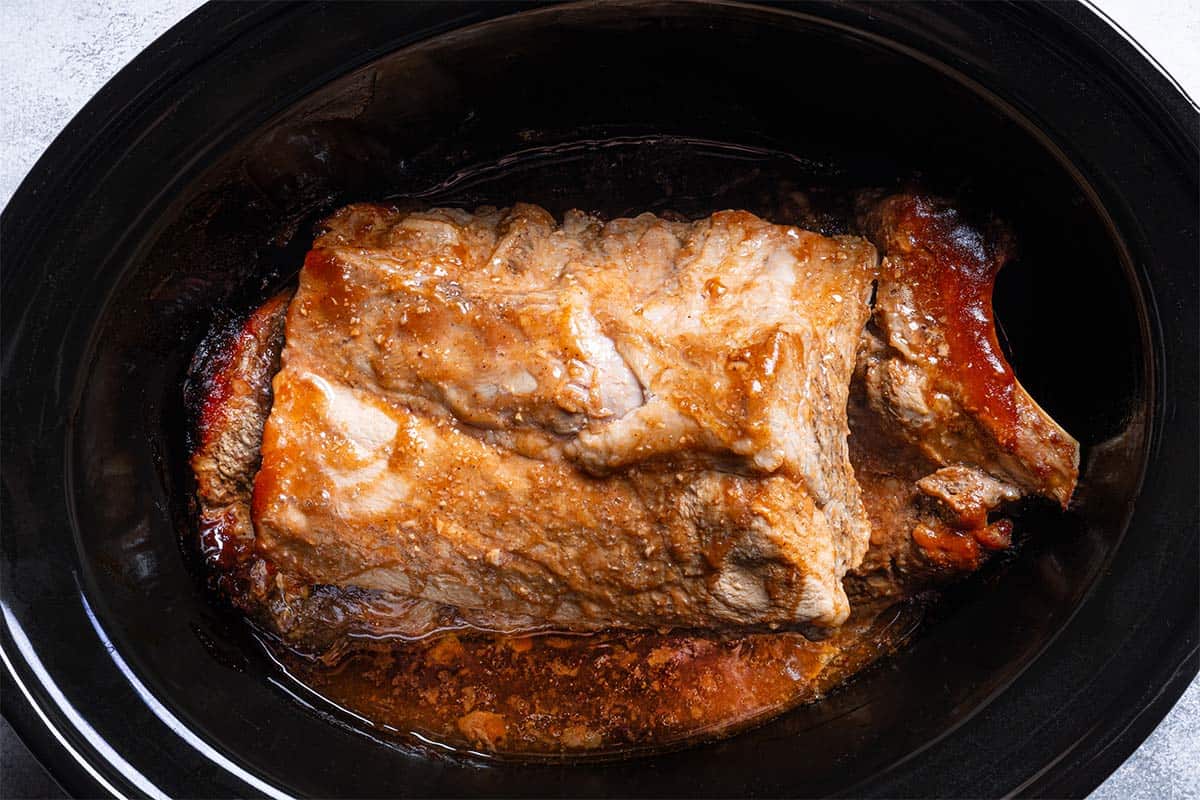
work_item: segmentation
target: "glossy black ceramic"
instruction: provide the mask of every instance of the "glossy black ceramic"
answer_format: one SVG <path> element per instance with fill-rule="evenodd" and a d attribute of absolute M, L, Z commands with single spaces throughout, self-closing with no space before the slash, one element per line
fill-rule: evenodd
<path fill-rule="evenodd" d="M 193 14 L 122 71 L 76 118 L 37 165 L 3 215 L 3 710 L 36 752 L 75 794 L 380 796 L 385 795 L 1082 795 L 1102 780 L 1149 732 L 1197 671 L 1197 338 L 1197 115 L 1186 99 L 1127 42 L 1083 7 L 1064 4 L 792 4 L 779 8 L 673 3 L 532 5 L 411 3 L 358 5 L 213 5 Z M 729 204 L 770 211 L 781 187 L 887 185 L 913 180 L 1008 218 L 1021 241 L 1021 256 L 1002 276 L 996 300 L 1012 362 L 1029 391 L 1084 444 L 1083 482 L 1066 516 L 1032 507 L 1020 520 L 1028 543 L 1016 557 L 950 593 L 912 647 L 825 701 L 728 740 L 619 764 L 503 764 L 375 740 L 364 724 L 308 695 L 270 664 L 240 623 L 211 601 L 190 551 L 183 386 L 190 354 L 221 314 L 243 312 L 295 273 L 315 218 L 343 202 L 401 194 L 468 205 L 518 199 L 616 214 L 651 207 L 699 214 Z"/>

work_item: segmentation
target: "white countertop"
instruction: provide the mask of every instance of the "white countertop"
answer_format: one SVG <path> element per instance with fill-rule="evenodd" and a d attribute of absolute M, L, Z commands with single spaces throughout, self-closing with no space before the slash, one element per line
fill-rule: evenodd
<path fill-rule="evenodd" d="M 4 24 L 0 25 L 0 70 L 6 91 L 0 92 L 0 205 L 6 204 L 29 169 L 61 129 L 103 84 L 150 42 L 201 4 L 198 0 L 5 0 Z M 1196 681 L 1138 751 L 1091 796 L 1105 800 L 1151 800 L 1200 797 L 1200 680 Z M 1170 72 L 1192 97 L 1200 100 L 1200 4 L 1192 0 L 1097 0 L 1097 5 Z"/>

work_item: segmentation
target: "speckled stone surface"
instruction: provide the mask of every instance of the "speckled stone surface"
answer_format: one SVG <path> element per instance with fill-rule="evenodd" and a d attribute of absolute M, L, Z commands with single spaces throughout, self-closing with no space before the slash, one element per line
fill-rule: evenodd
<path fill-rule="evenodd" d="M 201 3 L 189 0 L 4 0 L 0 34 L 0 145 L 0 203 L 5 205 L 41 153 L 91 96 L 132 57 Z M 1091 796 L 1100 800 L 1159 800 L 1163 798 L 1200 798 L 1200 684 L 1198 680 L 1136 753 Z M 1200 96 L 1200 5 L 1195 0 L 1098 0 L 1097 5 L 1167 68 L 1194 99 Z M 47 782 L 7 725 L 0 725 L 0 797 L 58 797 L 54 786 Z"/>

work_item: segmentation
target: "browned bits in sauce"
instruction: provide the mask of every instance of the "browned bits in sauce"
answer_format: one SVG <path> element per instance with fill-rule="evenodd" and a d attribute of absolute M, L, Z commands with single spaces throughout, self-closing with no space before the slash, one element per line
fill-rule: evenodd
<path fill-rule="evenodd" d="M 380 729 L 402 735 L 411 732 L 453 747 L 490 753 L 521 755 L 595 754 L 667 747 L 692 740 L 725 735 L 817 698 L 862 668 L 901 645 L 919 622 L 920 608 L 911 604 L 892 608 L 876 618 L 854 618 L 827 640 L 813 642 L 796 633 L 764 633 L 724 638 L 714 635 L 679 633 L 612 633 L 581 636 L 543 635 L 521 637 L 458 632 L 426 640 L 354 651 L 332 669 L 284 650 L 278 653 L 293 675 L 335 703 L 371 720 Z"/>
<path fill-rule="evenodd" d="M 504 716 L 498 713 L 486 711 L 472 711 L 458 718 L 456 724 L 460 732 L 472 745 L 491 751 L 498 750 L 503 744 L 507 734 L 507 728 Z"/>

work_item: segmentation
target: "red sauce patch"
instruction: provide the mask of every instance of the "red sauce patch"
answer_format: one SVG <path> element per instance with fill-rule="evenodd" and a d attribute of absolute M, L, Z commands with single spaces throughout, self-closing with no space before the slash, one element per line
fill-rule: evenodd
<path fill-rule="evenodd" d="M 221 423 L 226 408 L 232 391 L 230 368 L 237 350 L 237 337 L 226 343 L 217 344 L 207 352 L 207 356 L 211 359 L 212 371 L 204 379 L 204 394 L 197 418 L 197 431 L 199 435 L 199 444 L 201 448 L 208 445 L 211 431 Z"/>
<path fill-rule="evenodd" d="M 954 209 L 919 198 L 904 198 L 886 212 L 894 226 L 889 241 L 889 256 L 901 258 L 906 281 L 920 310 L 939 320 L 949 355 L 939 360 L 936 368 L 942 378 L 960 387 L 966 408 L 987 418 L 1000 444 L 1010 450 L 1015 444 L 1016 425 L 1015 378 L 1001 350 L 995 332 L 992 297 L 995 278 L 1007 255 L 1005 247 L 962 221 Z"/>
<path fill-rule="evenodd" d="M 984 548 L 991 551 L 998 551 L 1006 549 L 1011 546 L 1013 526 L 1011 520 L 1003 519 L 984 527 L 976 529 L 971 532 L 976 541 Z"/>
<path fill-rule="evenodd" d="M 1004 550 L 1011 546 L 1013 525 L 1009 519 L 1002 519 L 988 525 L 970 529 L 959 529 L 940 523 L 931 525 L 919 524 L 913 529 L 912 538 L 927 559 L 940 566 L 960 571 L 974 571 L 982 565 L 986 551 L 994 552 Z"/>
<path fill-rule="evenodd" d="M 917 524 L 912 532 L 913 540 L 921 550 L 924 556 L 936 565 L 959 571 L 972 571 L 978 568 L 982 561 L 980 545 L 970 532 L 957 530 L 942 524 L 933 525 Z"/>

